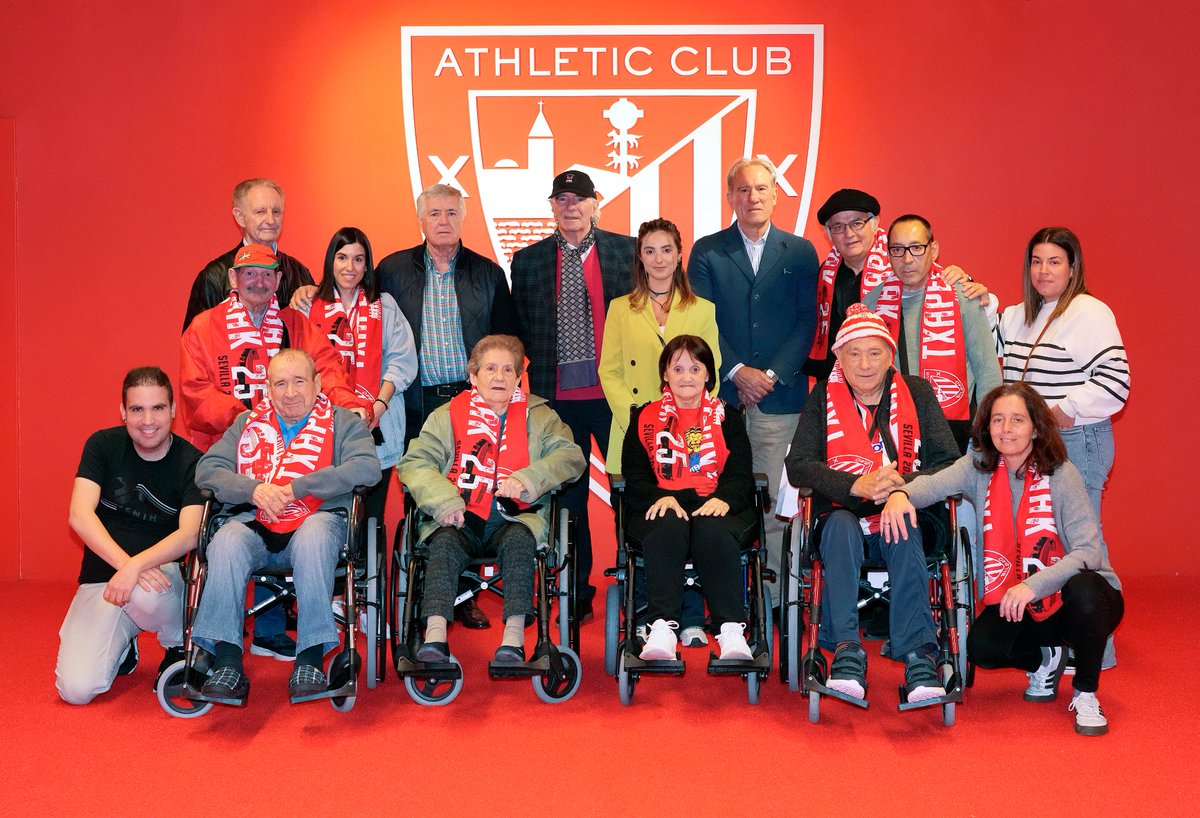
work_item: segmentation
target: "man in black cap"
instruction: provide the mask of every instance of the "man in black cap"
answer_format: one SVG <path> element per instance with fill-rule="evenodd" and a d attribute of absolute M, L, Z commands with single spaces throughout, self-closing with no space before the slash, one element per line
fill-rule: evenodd
<path fill-rule="evenodd" d="M 516 311 L 517 331 L 530 359 L 528 371 L 531 392 L 550 398 L 550 405 L 571 430 L 585 457 L 590 459 L 593 435 L 602 451 L 607 451 L 612 417 L 599 380 L 597 368 L 607 307 L 612 299 L 628 293 L 636 241 L 631 237 L 598 229 L 599 204 L 594 184 L 586 172 L 570 169 L 555 177 L 549 199 L 557 228 L 552 235 L 515 253 L 511 265 L 512 293 Z M 591 618 L 595 587 L 589 583 L 592 553 L 587 507 L 590 479 L 587 471 L 564 491 L 562 502 L 576 518 L 579 589 L 578 608 L 581 622 Z"/>
<path fill-rule="evenodd" d="M 876 198 L 861 190 L 845 188 L 833 193 L 817 212 L 818 220 L 824 227 L 832 248 L 821 266 L 817 284 L 817 329 L 805 368 L 807 374 L 819 380 L 827 379 L 835 359 L 829 349 L 831 339 L 835 338 L 850 305 L 857 303 L 892 274 L 888 252 L 887 232 L 879 226 L 880 204 Z M 972 280 L 960 267 L 950 265 L 942 273 L 950 287 L 961 282 L 968 298 L 981 298 L 987 295 L 987 288 L 977 284 L 964 288 Z"/>

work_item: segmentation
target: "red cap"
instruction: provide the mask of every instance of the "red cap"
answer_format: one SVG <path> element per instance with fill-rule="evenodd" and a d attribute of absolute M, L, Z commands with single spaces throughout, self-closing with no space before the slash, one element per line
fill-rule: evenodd
<path fill-rule="evenodd" d="M 258 267 L 270 269 L 277 269 L 280 265 L 275 253 L 268 247 L 257 244 L 244 245 L 237 251 L 231 269 L 236 269 L 242 267 Z"/>

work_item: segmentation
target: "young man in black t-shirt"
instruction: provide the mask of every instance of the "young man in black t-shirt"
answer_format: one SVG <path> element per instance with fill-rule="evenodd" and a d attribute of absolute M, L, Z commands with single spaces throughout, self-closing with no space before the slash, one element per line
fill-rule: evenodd
<path fill-rule="evenodd" d="M 86 442 L 70 501 L 70 526 L 85 544 L 78 589 L 60 631 L 60 647 L 56 668 L 56 687 L 65 702 L 83 705 L 110 688 L 116 675 L 130 673 L 137 665 L 137 635 L 143 630 L 155 631 L 168 652 L 160 669 L 181 656 L 184 585 L 177 560 L 195 546 L 203 503 L 193 478 L 200 453 L 193 445 L 169 432 L 175 411 L 172 387 L 165 373 L 155 366 L 130 370 L 123 383 L 121 414 L 125 425 L 97 431 Z"/>

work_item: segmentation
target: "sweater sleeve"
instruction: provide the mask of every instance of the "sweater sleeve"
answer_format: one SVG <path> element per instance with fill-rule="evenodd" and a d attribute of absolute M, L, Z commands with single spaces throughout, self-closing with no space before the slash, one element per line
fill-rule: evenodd
<path fill-rule="evenodd" d="M 1128 397 L 1130 386 L 1130 371 L 1124 344 L 1111 309 L 1099 300 L 1089 298 L 1077 305 L 1073 302 L 1066 315 L 1057 320 L 1065 322 L 1056 338 L 1068 351 L 1079 366 L 1086 380 L 1066 393 L 1059 403 L 1065 413 L 1075 418 L 1109 418 L 1122 409 Z"/>
<path fill-rule="evenodd" d="M 415 379 L 418 365 L 417 353 L 411 326 L 392 296 L 382 292 L 380 296 L 383 308 L 384 330 L 382 379 L 392 383 L 397 393 L 403 393 Z"/>
<path fill-rule="evenodd" d="M 967 367 L 974 384 L 974 396 L 977 403 L 989 391 L 1002 383 L 995 342 L 984 306 L 977 300 L 966 299 L 962 292 L 961 286 L 955 286 L 955 292 L 962 319 Z"/>
<path fill-rule="evenodd" d="M 973 454 L 968 454 L 961 457 L 951 465 L 935 473 L 922 473 L 912 479 L 905 488 L 913 505 L 919 509 L 939 502 L 949 496 L 961 493 L 969 497 L 974 502 L 976 498 L 971 497 L 974 481 L 975 468 L 972 464 Z"/>

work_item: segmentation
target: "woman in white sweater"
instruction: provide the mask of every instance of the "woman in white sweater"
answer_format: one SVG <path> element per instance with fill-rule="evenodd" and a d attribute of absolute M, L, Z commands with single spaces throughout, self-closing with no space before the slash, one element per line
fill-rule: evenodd
<path fill-rule="evenodd" d="M 1004 382 L 1025 381 L 1047 400 L 1070 459 L 1080 473 L 1098 521 L 1101 517 L 1101 496 L 1115 456 L 1111 417 L 1124 407 L 1129 394 L 1130 372 L 1125 348 L 1111 308 L 1088 293 L 1080 241 L 1071 230 L 1061 227 L 1047 227 L 1036 232 L 1027 245 L 1023 281 L 1023 303 L 1005 308 L 997 330 Z M 1117 664 L 1111 637 L 1104 654 L 1104 669 Z M 1107 544 L 1100 538 L 1107 559 Z"/>

